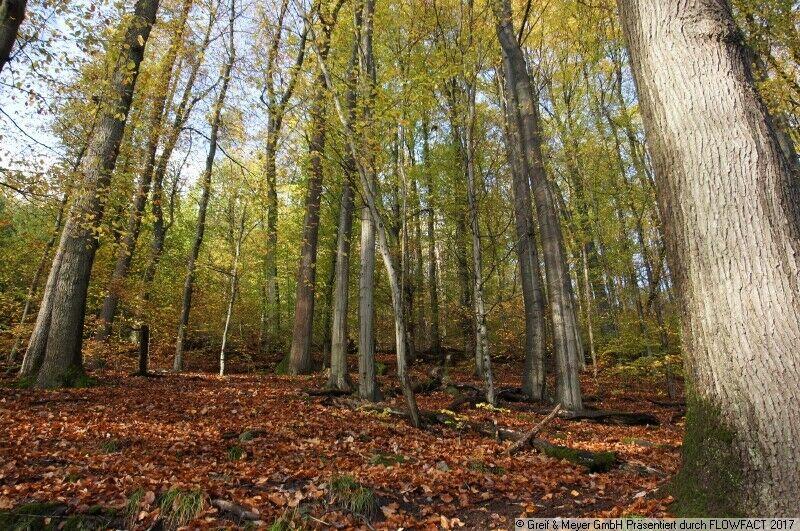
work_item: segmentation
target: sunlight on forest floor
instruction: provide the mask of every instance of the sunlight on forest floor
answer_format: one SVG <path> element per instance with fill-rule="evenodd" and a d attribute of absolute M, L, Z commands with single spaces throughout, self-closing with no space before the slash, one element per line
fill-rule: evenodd
<path fill-rule="evenodd" d="M 653 382 L 624 380 L 601 371 L 599 386 L 586 374 L 583 388 L 592 408 L 651 413 L 659 418 L 661 426 L 607 426 L 585 421 L 552 420 L 539 436 L 551 442 L 579 449 L 616 452 L 622 464 L 605 473 L 588 473 L 584 468 L 528 450 L 507 457 L 502 451 L 510 444 L 442 425 L 418 432 L 400 418 L 383 413 L 342 408 L 334 398 L 311 396 L 306 391 L 323 388 L 325 376 L 289 377 L 267 374 L 221 378 L 201 373 L 144 378 L 127 376 L 135 367 L 134 353 L 121 351 L 110 356 L 106 369 L 93 372 L 100 385 L 83 389 L 48 391 L 4 389 L 0 405 L 0 511 L 35 502 L 65 505 L 61 514 L 98 512 L 100 505 L 109 525 L 147 529 L 160 518 L 183 525 L 178 513 L 180 493 L 200 493 L 204 502 L 188 514 L 192 528 L 243 523 L 242 516 L 211 504 L 211 500 L 225 500 L 250 513 L 247 518 L 269 526 L 279 520 L 285 528 L 371 527 L 381 529 L 441 527 L 512 528 L 514 516 L 667 516 L 670 498 L 662 488 L 678 467 L 683 420 L 674 407 L 656 405 L 647 400 L 664 400 Z M 464 406 L 457 413 L 460 420 L 496 421 L 499 426 L 525 431 L 542 419 L 545 405 L 508 404 L 496 409 Z M 418 396 L 421 410 L 445 410 L 454 397 L 439 391 Z M 496 376 L 501 388 L 519 385 L 512 366 L 497 365 Z M 390 354 L 381 357 L 391 371 L 380 378 L 383 390 L 395 388 Z M 452 372 L 454 382 L 475 382 L 465 364 Z M 415 379 L 425 379 L 425 364 L 413 368 Z M 403 408 L 401 397 L 388 399 L 387 406 Z M 365 498 L 345 501 L 342 489 Z"/>

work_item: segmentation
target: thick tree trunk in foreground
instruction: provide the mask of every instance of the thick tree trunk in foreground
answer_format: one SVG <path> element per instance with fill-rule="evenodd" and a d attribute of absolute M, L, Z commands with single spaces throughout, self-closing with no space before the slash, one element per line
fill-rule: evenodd
<path fill-rule="evenodd" d="M 621 0 L 620 8 L 656 172 L 658 204 L 666 227 L 670 265 L 680 297 L 686 369 L 691 382 L 682 471 L 677 481 L 679 503 L 699 503 L 704 516 L 735 512 L 751 515 L 793 516 L 800 505 L 800 343 L 800 171 L 783 153 L 771 120 L 754 87 L 745 52 L 726 0 Z"/>
<path fill-rule="evenodd" d="M 19 28 L 25 17 L 25 12 L 27 0 L 0 0 L 0 73 L 10 58 L 11 52 L 18 35 Z"/>
<path fill-rule="evenodd" d="M 157 160 L 156 156 L 163 124 L 169 86 L 178 53 L 182 46 L 185 26 L 193 0 L 184 0 L 178 20 L 176 30 L 173 35 L 159 73 L 151 89 L 155 95 L 147 119 L 148 138 L 146 148 L 146 159 L 132 203 L 127 227 L 118 250 L 115 265 L 100 316 L 102 327 L 98 335 L 99 339 L 108 339 L 111 335 L 113 323 L 120 297 L 120 291 L 130 269 L 141 226 L 142 219 L 151 185 Z"/>
<path fill-rule="evenodd" d="M 512 21 L 512 14 L 509 0 L 492 0 L 497 20 L 496 30 L 503 52 L 503 71 L 509 88 L 507 107 L 524 143 L 521 148 L 534 195 L 536 205 L 545 264 L 545 273 L 552 325 L 557 377 L 556 391 L 558 400 L 565 409 L 575 411 L 583 410 L 580 387 L 579 372 L 583 354 L 579 339 L 578 324 L 574 309 L 571 281 L 567 265 L 563 237 L 553 191 L 545 171 L 543 160 L 540 117 L 538 111 L 538 103 L 534 98 L 534 88 L 528 73 L 525 58 L 517 40 Z"/>
<path fill-rule="evenodd" d="M 23 376 L 31 376 L 37 372 L 36 385 L 40 387 L 52 387 L 71 384 L 83 371 L 81 352 L 86 299 L 91 271 L 97 246 L 97 229 L 102 221 L 108 189 L 119 151 L 145 46 L 155 19 L 158 6 L 158 0 L 139 0 L 129 21 L 108 93 L 101 103 L 99 118 L 88 145 L 79 170 L 83 177 L 77 189 L 52 267 L 45 295 L 31 339 L 22 371 Z"/>
<path fill-rule="evenodd" d="M 229 56 L 221 74 L 222 85 L 214 105 L 209 140 L 209 145 L 204 172 L 200 179 L 202 188 L 195 236 L 190 255 L 187 262 L 187 271 L 183 291 L 182 306 L 176 343 L 176 349 L 173 366 L 174 371 L 179 372 L 183 370 L 183 362 L 184 346 L 189 320 L 196 268 L 196 263 L 204 237 L 208 204 L 210 199 L 212 174 L 217 147 L 219 128 L 221 120 L 221 115 L 230 82 L 232 68 L 235 61 L 235 46 L 233 34 L 234 18 L 234 9 L 232 4 L 229 26 L 230 41 Z"/>

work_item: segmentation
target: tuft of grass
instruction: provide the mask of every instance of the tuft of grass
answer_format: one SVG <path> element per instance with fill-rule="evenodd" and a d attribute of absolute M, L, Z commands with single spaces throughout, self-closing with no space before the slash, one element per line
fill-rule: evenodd
<path fill-rule="evenodd" d="M 145 489 L 140 487 L 133 491 L 126 501 L 124 512 L 126 524 L 131 528 L 133 527 L 142 501 L 145 495 Z"/>
<path fill-rule="evenodd" d="M 505 467 L 486 464 L 485 462 L 478 460 L 473 460 L 468 463 L 468 468 L 471 470 L 482 473 L 486 473 L 498 475 L 502 475 L 506 473 Z"/>
<path fill-rule="evenodd" d="M 285 356 L 275 367 L 275 375 L 288 375 L 289 356 Z"/>
<path fill-rule="evenodd" d="M 184 526 L 202 512 L 205 504 L 204 496 L 200 490 L 193 490 L 187 491 L 176 488 L 170 488 L 162 497 L 159 504 L 163 521 L 164 529 L 169 530 L 174 530 Z"/>
<path fill-rule="evenodd" d="M 239 440 L 242 442 L 248 442 L 256 438 L 255 434 L 251 431 L 247 430 L 249 431 L 245 431 L 239 435 Z"/>
<path fill-rule="evenodd" d="M 380 465 L 388 467 L 394 466 L 396 464 L 402 464 L 407 460 L 406 457 L 400 454 L 390 454 L 378 453 L 369 458 L 369 463 L 373 465 Z"/>
<path fill-rule="evenodd" d="M 64 514 L 66 509 L 65 505 L 58 503 L 39 503 L 35 502 L 21 505 L 10 511 L 0 511 L 0 529 L 12 531 L 36 531 L 46 529 L 53 529 L 55 525 L 47 523 L 47 519 Z"/>
<path fill-rule="evenodd" d="M 119 452 L 122 446 L 119 440 L 115 439 L 104 439 L 100 444 L 100 449 L 106 454 Z"/>
<path fill-rule="evenodd" d="M 305 528 L 302 522 L 302 516 L 296 508 L 290 510 L 286 509 L 281 516 L 272 522 L 268 528 L 269 531 L 292 531 L 301 530 Z"/>
<path fill-rule="evenodd" d="M 361 484 L 351 476 L 347 475 L 334 476 L 331 481 L 330 488 L 333 500 L 338 506 L 345 510 L 369 520 L 377 513 L 379 507 L 374 492 L 369 488 Z"/>
<path fill-rule="evenodd" d="M 235 445 L 228 448 L 227 452 L 227 456 L 230 461 L 237 461 L 242 459 L 246 456 L 246 452 L 241 446 Z"/>

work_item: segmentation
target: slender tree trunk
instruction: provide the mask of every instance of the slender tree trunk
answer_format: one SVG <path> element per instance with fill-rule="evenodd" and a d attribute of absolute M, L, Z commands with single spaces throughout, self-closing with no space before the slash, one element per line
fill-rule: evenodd
<path fill-rule="evenodd" d="M 375 229 L 368 207 L 364 205 L 361 212 L 360 269 L 359 288 L 359 336 L 358 349 L 359 371 L 359 397 L 377 402 L 382 396 L 377 384 L 375 364 L 374 321 Z"/>
<path fill-rule="evenodd" d="M 55 224 L 50 238 L 46 244 L 36 271 L 29 287 L 19 324 L 20 327 L 24 326 L 31 308 L 35 296 L 38 289 L 41 278 L 45 271 L 52 250 L 59 238 L 64 215 L 69 195 L 65 192 L 60 202 Z M 8 356 L 8 362 L 13 364 L 23 338 L 21 332 L 17 332 L 15 342 Z"/>
<path fill-rule="evenodd" d="M 353 384 L 349 377 L 347 359 L 349 343 L 348 332 L 349 278 L 351 242 L 354 210 L 354 194 L 351 182 L 356 176 L 356 164 L 351 154 L 347 154 L 343 166 L 345 173 L 342 187 L 335 262 L 331 341 L 331 374 L 327 387 L 348 391 L 353 391 Z M 363 3 L 356 6 L 355 28 L 348 71 L 348 83 L 346 99 L 348 121 L 348 127 L 353 129 L 356 118 L 358 72 L 361 32 L 363 22 L 362 16 Z M 365 394 L 370 399 L 375 398 L 377 387 L 375 383 L 374 360 L 370 382 L 364 382 Z"/>
<path fill-rule="evenodd" d="M 237 292 L 239 272 L 238 273 L 241 249 L 245 235 L 246 214 L 247 210 L 244 206 L 239 226 L 239 232 L 236 238 L 234 246 L 234 257 L 230 275 L 231 279 L 230 284 L 230 289 L 227 307 L 225 322 L 223 330 L 220 354 L 219 376 L 224 376 L 225 372 L 226 349 L 228 334 Z"/>
<path fill-rule="evenodd" d="M 355 171 L 351 170 L 345 179 L 342 190 L 341 205 L 337 243 L 333 307 L 333 321 L 331 333 L 331 372 L 328 387 L 349 391 L 353 389 L 353 385 L 349 378 L 347 362 L 348 344 L 347 322 L 348 318 L 348 295 L 350 251 L 350 242 L 352 230 L 354 205 L 353 192 L 349 180 Z M 373 367 L 373 381 L 374 379 L 374 365 Z M 372 392 L 374 397 L 374 388 Z"/>
<path fill-rule="evenodd" d="M 620 9 L 656 175 L 659 208 L 665 224 L 671 270 L 680 296 L 686 370 L 690 385 L 682 470 L 676 484 L 678 502 L 701 502 L 704 515 L 728 514 L 792 516 L 800 505 L 800 455 L 796 441 L 800 440 L 800 306 L 800 168 L 785 156 L 770 117 L 755 88 L 744 48 L 726 0 L 621 0 Z"/>
<path fill-rule="evenodd" d="M 235 12 L 232 2 L 229 25 L 230 47 L 228 51 L 228 58 L 222 69 L 221 75 L 222 85 L 213 108 L 208 152 L 204 171 L 201 177 L 202 192 L 199 204 L 198 217 L 194 240 L 187 263 L 187 273 L 185 279 L 173 367 L 174 371 L 179 372 L 183 370 L 184 366 L 183 356 L 184 352 L 184 346 L 189 320 L 196 268 L 196 263 L 204 238 L 207 210 L 211 192 L 211 184 L 214 161 L 216 153 L 221 115 L 228 89 L 233 65 L 235 61 L 234 24 Z"/>
<path fill-rule="evenodd" d="M 428 264 L 428 287 L 430 306 L 430 326 L 429 343 L 432 356 L 440 360 L 440 364 L 447 370 L 446 360 L 442 355 L 440 325 L 440 318 L 436 261 L 435 216 L 433 179 L 430 167 L 429 128 L 426 120 L 423 124 L 423 163 L 425 168 L 426 184 L 426 223 L 428 246 L 427 254 Z"/>
<path fill-rule="evenodd" d="M 493 6 L 497 20 L 497 33 L 503 52 L 503 70 L 509 89 L 508 107 L 521 133 L 524 157 L 536 205 L 544 257 L 548 296 L 550 305 L 557 378 L 556 392 L 558 400 L 565 409 L 576 411 L 583 410 L 579 378 L 582 350 L 579 339 L 577 318 L 575 314 L 571 282 L 567 266 L 563 238 L 553 191 L 545 171 L 541 145 L 541 129 L 538 105 L 533 96 L 534 91 L 523 53 L 518 43 L 512 22 L 511 6 L 509 0 L 495 0 Z"/>
<path fill-rule="evenodd" d="M 141 222 L 149 193 L 156 163 L 156 155 L 162 131 L 168 91 L 178 53 L 182 47 L 186 22 L 194 0 L 183 0 L 176 30 L 173 35 L 159 73 L 151 91 L 156 95 L 151 105 L 146 127 L 149 133 L 146 148 L 146 158 L 132 203 L 127 227 L 117 252 L 115 267 L 110 280 L 107 294 L 100 315 L 101 327 L 98 338 L 104 340 L 110 337 L 123 283 L 129 272 L 141 226 Z"/>
<path fill-rule="evenodd" d="M 53 264 L 45 295 L 26 356 L 31 358 L 27 364 L 23 362 L 23 374 L 37 367 L 36 385 L 40 387 L 52 387 L 72 384 L 83 371 L 81 352 L 86 299 L 90 274 L 97 245 L 97 229 L 102 220 L 111 177 L 118 155 L 146 42 L 155 19 L 158 6 L 158 0 L 138 0 L 121 45 L 121 50 L 108 92 L 103 99 L 97 125 L 90 140 L 80 168 L 83 178 L 75 195 Z"/>
<path fill-rule="evenodd" d="M 7 62 L 9 62 L 13 46 L 17 38 L 19 28 L 25 17 L 25 12 L 27 0 L 0 0 L 0 73 L 2 71 Z"/>
<path fill-rule="evenodd" d="M 475 90 L 473 86 L 467 85 L 468 113 L 466 127 L 465 163 L 467 178 L 467 191 L 472 243 L 472 253 L 474 274 L 473 281 L 473 295 L 475 319 L 476 340 L 476 354 L 486 388 L 486 401 L 493 406 L 496 402 L 491 365 L 484 295 L 482 269 L 482 247 L 478 211 L 474 155 L 475 151 L 474 138 L 475 116 Z"/>

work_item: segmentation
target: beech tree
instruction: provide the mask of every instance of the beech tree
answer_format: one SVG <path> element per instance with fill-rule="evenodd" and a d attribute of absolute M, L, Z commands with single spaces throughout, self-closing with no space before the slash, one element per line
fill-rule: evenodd
<path fill-rule="evenodd" d="M 0 3 L 0 73 L 10 58 L 13 46 L 17 39 L 19 28 L 25 17 L 25 13 L 27 0 L 2 0 Z"/>
<path fill-rule="evenodd" d="M 800 504 L 800 460 L 795 442 L 800 434 L 800 416 L 792 398 L 800 395 L 800 297 L 797 291 L 800 212 L 800 184 L 797 161 L 786 158 L 772 120 L 754 86 L 751 71 L 727 0 L 705 0 L 689 3 L 675 1 L 623 0 L 619 5 L 656 175 L 659 210 L 665 222 L 669 261 L 684 311 L 681 315 L 686 369 L 690 384 L 683 468 L 677 484 L 679 501 L 705 515 L 738 512 L 789 516 Z"/>

